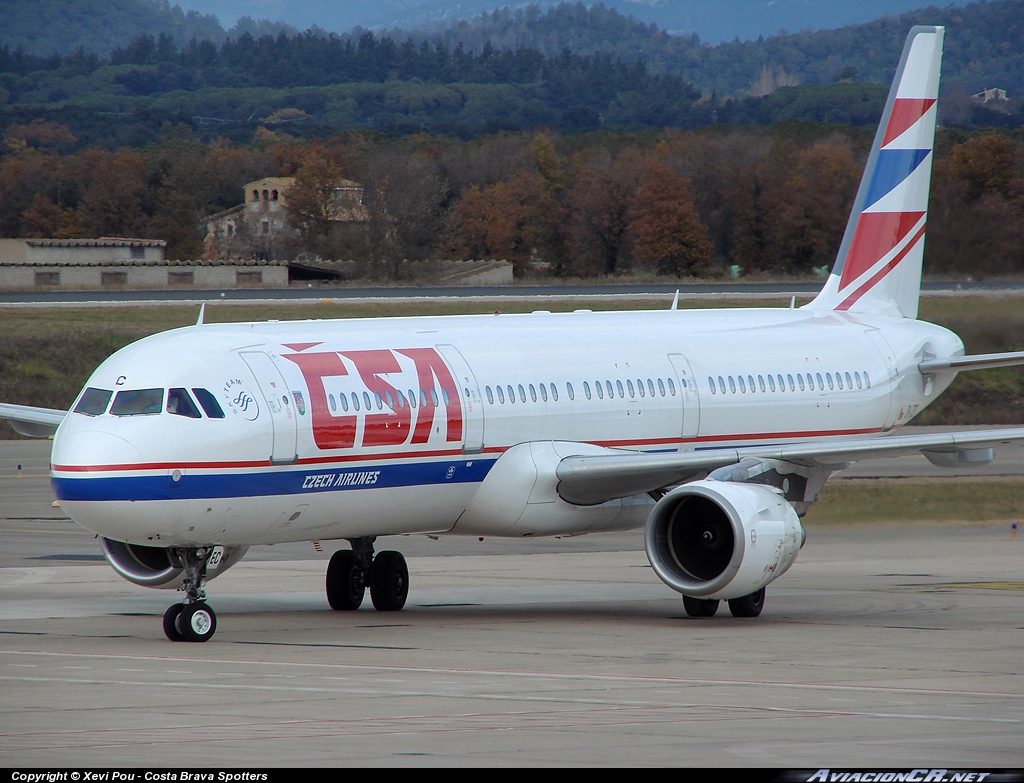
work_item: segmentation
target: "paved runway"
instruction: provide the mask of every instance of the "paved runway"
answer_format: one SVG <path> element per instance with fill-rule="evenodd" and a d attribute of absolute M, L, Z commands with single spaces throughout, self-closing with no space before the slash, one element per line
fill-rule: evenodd
<path fill-rule="evenodd" d="M 405 551 L 413 578 L 409 606 L 402 613 L 331 613 L 321 590 L 327 557 L 306 544 L 253 549 L 244 561 L 208 586 L 221 627 L 205 645 L 171 644 L 162 635 L 159 619 L 176 594 L 129 585 L 99 560 L 97 542 L 49 504 L 45 443 L 0 443 L 0 766 L 157 765 L 174 767 L 308 765 L 671 765 L 785 767 L 1024 766 L 1024 660 L 1020 655 L 1024 616 L 1024 536 L 1011 539 L 1006 525 L 812 528 L 796 566 L 770 588 L 765 613 L 755 620 L 685 618 L 679 598 L 656 578 L 645 560 L 640 532 L 546 541 L 391 539 L 377 544 Z"/>

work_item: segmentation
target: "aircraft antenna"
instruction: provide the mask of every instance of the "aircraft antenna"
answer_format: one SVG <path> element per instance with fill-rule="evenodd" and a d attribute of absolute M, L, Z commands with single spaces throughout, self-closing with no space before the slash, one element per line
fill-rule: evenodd
<path fill-rule="evenodd" d="M 675 311 L 678 309 L 679 293 L 679 289 L 675 293 L 674 298 L 672 304 L 670 308 L 671 311 Z"/>
<path fill-rule="evenodd" d="M 205 302 L 200 304 L 201 306 L 196 324 L 197 328 L 198 327 L 204 324 Z"/>

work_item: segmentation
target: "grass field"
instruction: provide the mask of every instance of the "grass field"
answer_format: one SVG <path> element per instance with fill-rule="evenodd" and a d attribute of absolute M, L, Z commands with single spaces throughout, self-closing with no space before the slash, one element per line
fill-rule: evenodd
<path fill-rule="evenodd" d="M 953 480 L 940 477 L 931 478 L 871 479 L 832 479 L 824 488 L 803 521 L 809 529 L 832 524 L 890 523 L 929 525 L 954 522 L 967 523 L 1005 522 L 1009 536 L 1011 522 L 1024 523 L 1024 476 L 959 478 Z M 1019 536 L 1024 540 L 1024 524 Z"/>
<path fill-rule="evenodd" d="M 57 408 L 68 407 L 96 366 L 114 351 L 149 334 L 194 323 L 198 313 L 197 306 L 153 305 L 145 306 L 53 307 L 15 307 L 0 309 L 0 401 Z M 668 308 L 666 296 L 644 300 L 500 300 L 349 303 L 326 300 L 281 304 L 239 304 L 213 303 L 206 311 L 206 322 L 380 317 L 406 315 L 436 315 L 461 313 L 524 312 L 539 309 L 558 311 L 586 308 L 595 310 Z M 969 354 L 1024 349 L 1024 297 L 935 297 L 921 300 L 921 317 L 954 329 L 964 340 Z M 1024 373 L 1017 368 L 962 374 L 950 389 L 915 421 L 924 424 L 1024 424 Z M 788 302 L 778 300 L 702 299 L 681 301 L 680 307 L 786 307 Z M 6 426 L 0 437 L 14 437 Z"/>

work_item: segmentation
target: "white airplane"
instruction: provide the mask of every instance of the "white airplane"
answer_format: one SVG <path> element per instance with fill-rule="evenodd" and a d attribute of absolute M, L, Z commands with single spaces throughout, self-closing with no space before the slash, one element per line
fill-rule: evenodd
<path fill-rule="evenodd" d="M 737 617 L 761 614 L 767 585 L 791 567 L 805 539 L 800 519 L 830 475 L 853 460 L 918 453 L 945 467 L 991 461 L 995 444 L 1024 440 L 1024 429 L 893 436 L 962 371 L 1024 363 L 1024 353 L 965 357 L 961 339 L 944 328 L 916 320 L 932 155 L 943 27 L 915 27 L 909 35 L 833 272 L 817 299 L 801 308 L 627 312 L 463 316 L 224 324 L 198 324 L 149 337 L 116 352 L 95 371 L 70 412 L 0 405 L 0 413 L 24 433 L 54 436 L 50 476 L 61 506 L 75 521 L 101 536 L 105 555 L 117 573 L 140 586 L 176 588 L 185 594 L 163 617 L 169 639 L 205 642 L 216 632 L 216 616 L 205 600 L 205 583 L 240 560 L 250 545 L 347 539 L 352 547 L 335 552 L 327 568 L 326 595 L 334 610 L 356 610 L 367 587 L 377 610 L 401 610 L 410 581 L 404 557 L 396 551 L 373 552 L 377 536 L 408 534 L 523 537 L 578 534 L 645 527 L 645 549 L 657 576 L 679 593 L 690 616 L 712 616 L 723 599 Z"/>

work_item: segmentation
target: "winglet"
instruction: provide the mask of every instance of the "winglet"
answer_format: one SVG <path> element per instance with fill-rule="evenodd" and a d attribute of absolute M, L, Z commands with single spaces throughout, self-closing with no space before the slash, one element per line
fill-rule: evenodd
<path fill-rule="evenodd" d="M 865 169 L 834 267 L 822 292 L 808 307 L 859 312 L 885 312 L 909 318 L 917 316 L 936 120 L 938 89 L 944 27 L 916 26 L 909 33 Z"/>

